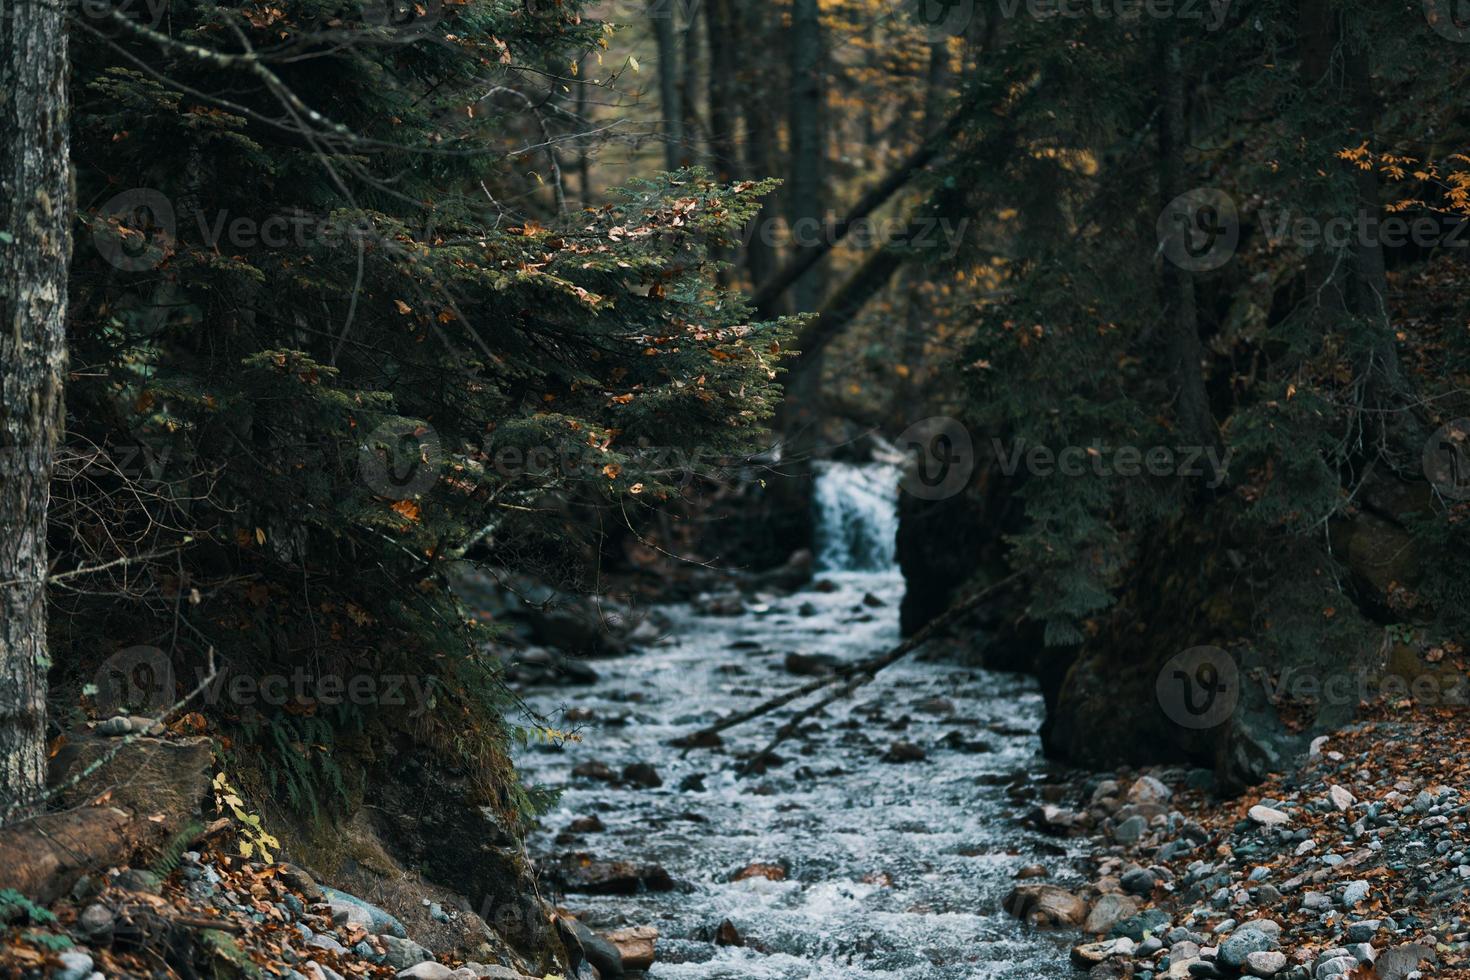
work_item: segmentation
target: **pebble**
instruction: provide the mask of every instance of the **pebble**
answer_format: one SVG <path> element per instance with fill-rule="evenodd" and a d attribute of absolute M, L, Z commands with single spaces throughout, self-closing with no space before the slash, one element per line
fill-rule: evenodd
<path fill-rule="evenodd" d="M 1370 886 L 1368 881 L 1359 879 L 1348 883 L 1342 893 L 1342 904 L 1349 908 L 1356 906 L 1367 898 Z"/>
<path fill-rule="evenodd" d="M 1286 969 L 1288 962 L 1287 956 L 1279 951 L 1263 950 L 1253 952 L 1247 955 L 1245 959 L 1243 972 L 1250 976 L 1262 978 L 1270 978 Z"/>
<path fill-rule="evenodd" d="M 62 970 L 54 974 L 54 980 L 86 980 L 93 972 L 93 961 L 91 956 L 76 950 L 70 950 L 61 953 L 58 957 L 62 966 Z"/>
<path fill-rule="evenodd" d="M 1145 896 L 1151 894 L 1157 883 L 1157 879 L 1153 872 L 1145 868 L 1134 868 L 1124 873 L 1119 882 L 1126 892 Z"/>
<path fill-rule="evenodd" d="M 1219 945 L 1218 960 L 1228 966 L 1238 969 L 1244 965 L 1249 954 L 1269 950 L 1274 941 L 1262 931 L 1248 927 L 1242 927 L 1234 932 Z"/>
<path fill-rule="evenodd" d="M 1284 825 L 1290 821 L 1290 816 L 1284 812 L 1267 806 L 1259 804 L 1250 808 L 1248 815 L 1249 819 L 1263 826 L 1279 826 Z"/>

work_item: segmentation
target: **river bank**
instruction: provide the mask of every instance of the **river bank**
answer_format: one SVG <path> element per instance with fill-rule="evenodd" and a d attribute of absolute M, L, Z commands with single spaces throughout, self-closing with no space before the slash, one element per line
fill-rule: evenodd
<path fill-rule="evenodd" d="M 1040 905 L 1067 910 L 1065 925 L 1085 934 L 1072 950 L 1073 965 L 1095 977 L 1266 977 L 1325 980 L 1344 977 L 1401 980 L 1419 975 L 1466 976 L 1470 950 L 1470 824 L 1460 718 L 1452 713 L 1401 705 L 1376 705 L 1362 722 L 1315 742 L 1308 758 L 1237 799 L 1221 801 L 1210 794 L 1200 773 L 1166 769 L 1093 775 L 1072 781 L 1051 805 L 1034 808 L 1026 817 L 1066 839 L 1083 841 L 1088 886 L 1078 890 L 1021 885 L 1008 899 L 1007 905 L 1022 916 Z"/>

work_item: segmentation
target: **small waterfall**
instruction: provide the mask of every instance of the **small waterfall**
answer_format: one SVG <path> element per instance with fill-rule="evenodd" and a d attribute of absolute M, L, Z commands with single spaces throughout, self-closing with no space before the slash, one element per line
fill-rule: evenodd
<path fill-rule="evenodd" d="M 818 570 L 827 571 L 889 572 L 895 569 L 899 469 L 887 463 L 855 464 L 831 461 L 817 461 L 814 491 L 816 558 Z"/>

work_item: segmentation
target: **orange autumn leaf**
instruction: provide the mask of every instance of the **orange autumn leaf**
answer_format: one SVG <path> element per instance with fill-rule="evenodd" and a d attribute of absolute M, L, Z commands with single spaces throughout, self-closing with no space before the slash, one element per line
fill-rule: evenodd
<path fill-rule="evenodd" d="M 420 517 L 420 508 L 416 503 L 410 500 L 401 500 L 393 502 L 390 506 L 391 509 L 405 518 L 410 521 L 417 522 Z"/>

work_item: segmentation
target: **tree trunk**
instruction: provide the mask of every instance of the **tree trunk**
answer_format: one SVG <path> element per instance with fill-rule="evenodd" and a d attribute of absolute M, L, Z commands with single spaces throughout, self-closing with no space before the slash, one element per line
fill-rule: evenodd
<path fill-rule="evenodd" d="M 705 0 L 710 59 L 708 81 L 709 150 L 712 168 L 719 180 L 728 181 L 733 178 L 736 167 L 735 140 L 735 113 L 736 53 L 739 47 L 739 27 L 732 11 L 732 0 Z"/>
<path fill-rule="evenodd" d="M 1193 274 L 1165 259 L 1161 268 L 1162 303 L 1166 338 L 1166 359 L 1173 389 L 1175 418 L 1180 436 L 1197 447 L 1218 447 L 1218 433 L 1210 409 L 1202 372 L 1203 349 L 1199 338 L 1197 304 Z M 1183 56 L 1172 25 L 1165 27 L 1159 57 L 1161 109 L 1158 140 L 1161 204 L 1166 205 L 1187 190 L 1183 153 L 1187 143 Z"/>
<path fill-rule="evenodd" d="M 699 69 L 700 38 L 698 29 L 700 16 L 704 4 L 700 2 L 688 5 L 688 19 L 685 26 L 683 38 L 680 85 L 681 128 L 685 144 L 685 156 L 692 155 L 692 148 L 699 132 L 696 98 L 697 81 Z"/>
<path fill-rule="evenodd" d="M 0 182 L 0 604 L 0 821 L 14 819 L 44 786 L 47 646 L 45 601 L 47 508 L 53 453 L 64 424 L 63 393 L 67 275 L 72 205 L 69 166 L 66 40 L 63 5 L 7 0 L 0 16 Z"/>
<path fill-rule="evenodd" d="M 792 55 L 792 87 L 789 120 L 791 172 L 788 213 L 791 223 L 796 255 L 808 249 L 820 250 L 820 233 L 824 201 L 822 178 L 825 141 L 822 126 L 823 77 L 822 68 L 822 38 L 818 0 L 794 0 L 790 40 Z M 796 284 L 794 294 L 797 309 L 803 311 L 819 309 L 824 291 L 821 270 L 813 267 Z"/>
<path fill-rule="evenodd" d="M 658 59 L 658 74 L 665 143 L 665 170 L 677 171 L 682 166 L 683 146 L 683 112 L 679 80 L 680 69 L 677 34 L 674 16 L 677 3 L 673 0 L 665 0 L 662 4 L 651 7 L 654 22 Z"/>
<path fill-rule="evenodd" d="M 743 111 L 745 138 L 745 175 L 753 180 L 776 176 L 772 138 L 777 130 L 777 122 L 763 86 L 758 84 L 763 70 L 759 61 L 771 47 L 764 24 L 765 9 L 751 4 L 745 11 L 743 29 L 746 42 L 741 49 L 742 61 L 737 96 Z M 746 240 L 746 262 L 753 286 L 758 287 L 775 273 L 779 258 L 768 232 L 778 219 L 779 205 L 774 195 L 769 195 L 756 217 L 754 231 Z"/>

